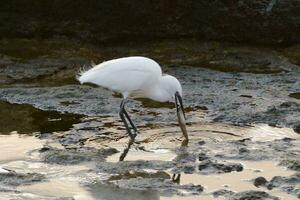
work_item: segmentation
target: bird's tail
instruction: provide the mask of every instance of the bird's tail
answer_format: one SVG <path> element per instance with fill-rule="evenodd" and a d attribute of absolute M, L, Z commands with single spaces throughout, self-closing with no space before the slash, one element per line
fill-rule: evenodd
<path fill-rule="evenodd" d="M 86 65 L 85 63 L 82 67 L 81 66 L 76 76 L 76 79 L 82 84 L 86 82 L 86 77 L 90 69 L 92 69 L 95 65 L 93 61 L 92 61 L 90 65 Z"/>

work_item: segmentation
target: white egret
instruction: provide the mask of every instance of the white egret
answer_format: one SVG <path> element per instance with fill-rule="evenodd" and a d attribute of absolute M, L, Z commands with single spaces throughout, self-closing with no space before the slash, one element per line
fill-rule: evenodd
<path fill-rule="evenodd" d="M 163 74 L 161 68 L 157 62 L 149 58 L 143 57 L 123 57 L 125 58 L 114 59 L 99 64 L 88 70 L 80 72 L 77 78 L 81 84 L 86 83 L 92 83 L 97 85 L 122 94 L 123 98 L 122 102 L 121 102 L 119 115 L 125 126 L 129 135 L 133 141 L 136 136 L 138 131 L 125 109 L 125 105 L 128 98 L 147 98 L 161 102 L 174 102 L 177 110 L 178 121 L 184 137 L 183 145 L 188 143 L 188 136 L 185 124 L 185 117 L 182 99 L 182 88 L 180 83 L 174 76 Z M 132 127 L 129 127 L 128 121 Z"/>

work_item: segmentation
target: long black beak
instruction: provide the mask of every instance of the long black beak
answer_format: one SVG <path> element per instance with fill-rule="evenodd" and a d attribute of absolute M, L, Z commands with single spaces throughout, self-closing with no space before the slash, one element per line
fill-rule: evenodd
<path fill-rule="evenodd" d="M 179 109 L 181 109 L 185 119 L 186 119 L 186 117 L 183 105 L 182 98 L 179 93 L 180 92 L 176 92 L 175 95 L 175 102 L 177 113 L 179 112 Z"/>
<path fill-rule="evenodd" d="M 185 138 L 182 142 L 182 146 L 187 146 L 189 140 L 188 135 L 186 128 L 186 121 L 185 123 L 186 118 L 182 101 L 182 99 L 179 93 L 177 91 L 175 94 L 175 102 L 177 113 L 177 114 L 179 125 L 183 134 L 184 138 Z"/>

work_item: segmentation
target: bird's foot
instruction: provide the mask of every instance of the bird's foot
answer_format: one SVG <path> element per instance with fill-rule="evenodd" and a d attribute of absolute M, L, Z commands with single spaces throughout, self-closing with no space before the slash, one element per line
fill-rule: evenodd
<path fill-rule="evenodd" d="M 181 144 L 182 148 L 183 147 L 189 146 L 188 145 L 189 140 L 188 139 L 184 139 Z"/>

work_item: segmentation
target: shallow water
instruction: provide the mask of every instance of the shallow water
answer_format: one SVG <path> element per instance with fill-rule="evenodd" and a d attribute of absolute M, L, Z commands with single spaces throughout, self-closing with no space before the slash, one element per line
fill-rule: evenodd
<path fill-rule="evenodd" d="M 300 99 L 300 92 L 295 92 L 297 93 L 292 93 L 288 95 L 293 98 Z"/>
<path fill-rule="evenodd" d="M 66 113 L 65 114 L 55 111 L 43 111 L 33 107 L 32 105 L 18 104 L 13 104 L 6 102 L 0 101 L 0 134 L 7 134 L 14 131 L 19 132 L 17 133 L 31 134 L 34 132 L 46 133 L 50 133 L 56 131 L 65 131 L 70 129 L 73 124 L 80 122 L 81 115 Z"/>
<path fill-rule="evenodd" d="M 254 190 L 265 191 L 272 195 L 291 200 L 298 198 L 281 191 L 277 189 L 269 190 L 265 188 L 257 188 L 252 184 L 251 180 L 259 176 L 263 176 L 269 181 L 274 175 L 279 176 L 291 176 L 295 171 L 288 170 L 274 161 L 247 161 L 231 160 L 231 162 L 240 162 L 244 167 L 243 172 L 236 172 L 221 174 L 204 175 L 196 173 L 192 174 L 181 173 L 179 184 L 201 184 L 205 189 L 201 195 L 194 196 L 187 193 L 183 196 L 161 196 L 157 191 L 149 190 L 140 190 L 124 189 L 108 184 L 96 183 L 100 180 L 105 180 L 111 176 L 107 174 L 95 173 L 93 170 L 93 163 L 86 163 L 66 166 L 62 165 L 44 163 L 40 159 L 38 150 L 46 143 L 56 146 L 58 145 L 46 140 L 40 140 L 32 136 L 22 136 L 15 134 L 13 135 L 2 135 L 0 142 L 0 158 L 1 168 L 13 170 L 20 173 L 25 173 L 34 172 L 44 174 L 49 179 L 44 182 L 18 186 L 16 190 L 20 191 L 19 197 L 29 195 L 33 200 L 42 198 L 47 199 L 52 199 L 62 197 L 72 197 L 76 200 L 111 200 L 115 199 L 148 200 L 163 200 L 174 199 L 178 200 L 203 199 L 215 199 L 210 193 L 219 189 L 228 189 L 236 192 L 248 190 Z M 127 161 L 141 160 L 155 160 L 172 161 L 176 154 L 170 149 L 155 149 L 148 151 L 141 151 L 131 150 L 126 158 Z M 17 194 L 13 194 L 0 192 L 0 199 L 3 197 L 12 198 Z M 107 158 L 107 161 L 116 162 L 120 154 L 116 154 Z M 213 130 L 213 124 L 209 127 Z M 285 132 L 282 130 L 281 135 Z M 250 135 L 254 135 L 253 131 Z M 277 140 L 277 137 L 272 138 Z M 240 130 L 244 129 L 239 127 Z M 223 199 L 222 197 L 217 199 Z"/>
<path fill-rule="evenodd" d="M 260 176 L 264 176 L 269 181 L 275 174 L 278 176 L 289 176 L 295 173 L 293 171 L 289 170 L 282 166 L 278 166 L 276 162 L 272 161 L 238 161 L 244 166 L 244 170 L 241 172 L 235 172 L 222 174 L 212 175 L 190 174 L 181 174 L 180 184 L 188 184 L 190 183 L 203 185 L 205 188 L 205 192 L 208 196 L 212 192 L 221 189 L 227 189 L 232 191 L 239 192 L 249 190 L 254 190 L 265 191 L 272 195 L 285 199 L 296 200 L 297 198 L 291 195 L 289 195 L 279 190 L 274 189 L 271 191 L 265 188 L 258 188 L 253 185 L 252 180 Z"/>

